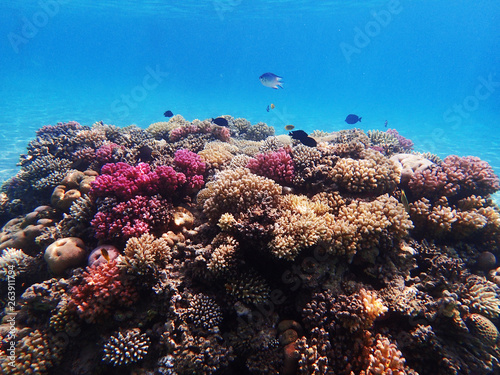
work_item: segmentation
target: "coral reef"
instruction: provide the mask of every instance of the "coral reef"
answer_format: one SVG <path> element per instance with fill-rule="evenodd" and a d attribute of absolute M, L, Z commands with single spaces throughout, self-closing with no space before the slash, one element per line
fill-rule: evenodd
<path fill-rule="evenodd" d="M 273 374 L 277 375 L 430 374 L 492 374 L 500 372 L 500 267 L 500 213 L 490 196 L 500 188 L 499 181 L 489 164 L 475 157 L 448 156 L 442 160 L 433 155 L 412 152 L 413 143 L 395 130 L 366 132 L 358 129 L 311 133 L 318 145 L 310 148 L 286 135 L 275 136 L 273 127 L 223 115 L 229 126 L 217 126 L 212 119 L 188 121 L 178 114 L 166 122 L 154 123 L 144 130 L 136 126 L 118 127 L 97 122 L 87 127 L 71 121 L 41 128 L 21 159 L 19 173 L 4 185 L 0 194 L 0 279 L 4 280 L 0 290 L 0 364 L 2 373 L 29 374 Z M 13 335 L 16 341 L 16 353 L 9 352 Z"/>

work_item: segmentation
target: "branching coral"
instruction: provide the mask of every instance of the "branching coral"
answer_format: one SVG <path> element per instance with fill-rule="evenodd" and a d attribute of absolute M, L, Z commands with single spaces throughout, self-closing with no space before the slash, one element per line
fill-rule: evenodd
<path fill-rule="evenodd" d="M 397 346 L 386 337 L 380 335 L 376 338 L 376 342 L 369 355 L 369 363 L 367 368 L 359 374 L 362 375 L 404 375 L 408 373 L 405 370 L 405 361 L 400 350 L 398 350 Z"/>
<path fill-rule="evenodd" d="M 90 323 L 92 323 L 110 315 L 113 311 L 121 307 L 127 307 L 132 305 L 138 298 L 137 293 L 130 279 L 122 273 L 116 264 L 116 260 L 97 266 L 89 267 L 83 274 L 83 283 L 75 285 L 70 292 L 70 307 L 75 310 L 80 318 Z"/>
<path fill-rule="evenodd" d="M 294 164 L 289 152 L 283 148 L 277 151 L 264 154 L 257 154 L 254 159 L 252 159 L 248 162 L 247 166 L 253 173 L 270 178 L 279 183 L 291 183 L 294 176 Z"/>
<path fill-rule="evenodd" d="M 25 254 L 22 250 L 10 248 L 7 248 L 2 251 L 0 259 L 0 280 L 5 281 L 8 279 L 8 275 L 14 278 L 22 274 L 27 270 L 30 265 L 34 260 L 34 258 Z"/>
<path fill-rule="evenodd" d="M 171 250 L 166 240 L 162 238 L 156 238 L 152 235 L 148 234 L 144 234 L 139 237 L 133 237 L 128 240 L 126 244 L 123 256 L 120 260 L 118 265 L 126 270 L 127 272 L 140 275 L 144 275 L 153 273 L 163 266 L 171 257 Z"/>
<path fill-rule="evenodd" d="M 243 168 L 239 168 L 234 170 L 229 170 L 223 171 L 216 175 L 215 181 L 207 183 L 205 189 L 201 190 L 198 195 L 198 203 L 202 205 L 205 213 L 211 221 L 216 222 L 223 213 L 232 213 L 237 215 L 248 210 L 252 207 L 266 204 L 275 205 L 278 197 L 282 191 L 281 186 L 269 179 L 252 174 L 248 169 Z"/>
<path fill-rule="evenodd" d="M 221 309 L 213 299 L 206 295 L 202 294 L 196 294 L 191 298 L 189 307 L 186 311 L 186 321 L 192 322 L 195 327 L 215 333 L 219 332 L 219 326 L 222 321 L 222 314 Z"/>
<path fill-rule="evenodd" d="M 150 343 L 150 339 L 145 333 L 141 333 L 139 328 L 131 329 L 124 332 L 119 331 L 117 334 L 110 336 L 103 348 L 104 354 L 103 361 L 114 366 L 122 366 L 142 360 L 148 351 Z"/>

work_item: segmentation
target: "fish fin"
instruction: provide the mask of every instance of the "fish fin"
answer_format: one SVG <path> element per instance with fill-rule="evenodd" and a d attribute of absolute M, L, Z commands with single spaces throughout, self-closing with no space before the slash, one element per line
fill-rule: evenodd
<path fill-rule="evenodd" d="M 361 122 L 362 117 L 359 117 L 359 122 Z"/>

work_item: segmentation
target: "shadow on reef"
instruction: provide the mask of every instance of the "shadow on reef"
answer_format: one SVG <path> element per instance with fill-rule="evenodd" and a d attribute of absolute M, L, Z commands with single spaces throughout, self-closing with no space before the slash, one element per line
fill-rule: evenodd
<path fill-rule="evenodd" d="M 274 136 L 274 129 L 263 123 L 252 125 L 245 119 L 223 116 L 229 126 L 221 127 L 209 120 L 188 122 L 178 115 L 143 129 L 133 126 L 121 128 L 99 122 L 87 127 L 74 122 L 41 127 L 20 161 L 21 171 L 4 184 L 0 195 L 0 264 L 2 320 L 0 327 L 1 373 L 24 374 L 273 374 L 279 375 L 331 374 L 487 374 L 499 372 L 500 264 L 500 213 L 489 197 L 499 189 L 499 180 L 488 163 L 474 157 L 449 156 L 442 160 L 433 155 L 413 152 L 413 143 L 394 130 L 365 132 L 355 129 L 329 133 L 314 131 L 315 147 L 308 147 L 287 136 Z"/>

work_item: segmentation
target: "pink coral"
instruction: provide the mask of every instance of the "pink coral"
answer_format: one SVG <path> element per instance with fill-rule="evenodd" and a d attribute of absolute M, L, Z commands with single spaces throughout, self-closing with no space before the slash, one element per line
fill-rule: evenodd
<path fill-rule="evenodd" d="M 76 311 L 79 316 L 87 322 L 92 323 L 111 314 L 114 308 L 130 306 L 138 299 L 138 295 L 132 283 L 127 277 L 117 266 L 115 261 L 96 266 L 88 267 L 83 274 L 83 281 L 70 290 L 70 297 L 69 306 Z"/>
<path fill-rule="evenodd" d="M 176 172 L 171 166 L 159 166 L 155 171 L 151 171 L 150 166 L 145 163 L 140 163 L 135 166 L 131 166 L 127 163 L 119 162 L 106 164 L 101 168 L 101 173 L 92 184 L 91 195 L 96 197 L 115 196 L 122 200 L 127 200 L 137 195 L 149 195 L 160 194 L 167 196 L 171 194 L 187 181 L 184 174 Z"/>
<path fill-rule="evenodd" d="M 258 154 L 248 162 L 247 166 L 253 173 L 270 178 L 278 182 L 284 182 L 291 183 L 294 176 L 294 164 L 290 154 L 287 150 L 281 149 L 275 152 L 266 153 L 262 154 Z"/>
<path fill-rule="evenodd" d="M 199 155 L 186 149 L 182 149 L 175 152 L 174 163 L 177 169 L 183 172 L 186 177 L 187 187 L 193 190 L 198 190 L 202 188 L 204 184 L 203 174 L 205 173 L 206 168 L 206 164 Z"/>
<path fill-rule="evenodd" d="M 200 123 L 199 125 L 190 125 L 178 127 L 172 130 L 169 135 L 169 140 L 172 142 L 176 142 L 186 137 L 191 134 L 212 134 L 216 138 L 220 140 L 225 142 L 229 141 L 230 137 L 230 131 L 228 128 L 215 125 L 211 124 L 207 125 L 207 124 Z"/>
<path fill-rule="evenodd" d="M 125 202 L 121 202 L 115 205 L 97 213 L 91 222 L 91 224 L 95 231 L 96 238 L 101 239 L 109 239 L 116 238 L 127 239 L 131 237 L 138 237 L 145 233 L 149 233 L 153 231 L 160 231 L 168 224 L 170 216 L 169 209 L 171 206 L 166 200 L 156 196 L 150 197 L 142 196 L 138 196 Z"/>
<path fill-rule="evenodd" d="M 440 166 L 435 167 L 416 172 L 412 177 L 408 185 L 414 195 L 419 197 L 423 196 L 427 197 L 454 196 L 465 197 L 473 194 L 482 196 L 494 193 L 500 188 L 499 179 L 495 174 L 491 166 L 486 162 L 476 157 L 471 156 L 465 157 L 461 157 L 452 155 L 445 158 Z"/>
<path fill-rule="evenodd" d="M 104 163 L 108 163 L 113 161 L 113 152 L 116 148 L 120 148 L 122 147 L 114 143 L 107 143 L 98 148 L 95 152 L 95 157 L 97 161 L 104 164 Z"/>

